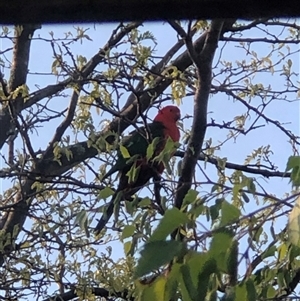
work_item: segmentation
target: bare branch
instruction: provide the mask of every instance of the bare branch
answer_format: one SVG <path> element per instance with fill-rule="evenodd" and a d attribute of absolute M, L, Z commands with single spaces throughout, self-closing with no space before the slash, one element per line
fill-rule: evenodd
<path fill-rule="evenodd" d="M 29 57 L 31 42 L 32 37 L 35 30 L 42 27 L 39 25 L 24 25 L 22 26 L 15 26 L 15 34 L 13 56 L 13 60 L 10 77 L 9 84 L 9 91 L 12 92 L 18 87 L 26 83 L 26 80 L 28 72 Z"/>
<path fill-rule="evenodd" d="M 246 101 L 244 99 L 237 95 L 229 89 L 220 86 L 218 89 L 221 91 L 225 92 L 226 94 L 231 96 L 235 99 L 242 103 L 248 109 L 254 112 L 259 116 L 265 120 L 267 122 L 272 124 L 278 128 L 294 142 L 295 144 L 300 145 L 300 141 L 298 141 L 298 139 L 299 137 L 294 135 L 293 133 L 282 126 L 279 121 L 273 120 L 261 112 L 260 113 L 259 109 L 251 105 Z"/>
<path fill-rule="evenodd" d="M 50 157 L 48 156 L 52 153 L 53 149 L 55 143 L 60 141 L 63 135 L 66 130 L 70 125 L 74 117 L 75 112 L 77 105 L 80 91 L 80 87 L 77 87 L 77 89 L 74 89 L 73 92 L 69 106 L 67 114 L 65 118 L 61 124 L 57 127 L 54 137 L 51 140 L 44 154 L 45 157 Z"/>
<path fill-rule="evenodd" d="M 190 188 L 195 168 L 201 149 L 206 131 L 207 119 L 207 105 L 211 84 L 211 67 L 214 54 L 217 47 L 223 24 L 223 22 L 218 20 L 216 21 L 212 21 L 211 27 L 206 37 L 204 46 L 197 59 L 198 86 L 194 100 L 194 117 L 192 127 L 191 135 L 183 161 L 181 176 L 180 177 L 175 199 L 175 206 L 180 209 L 182 205 L 183 199 Z"/>
<path fill-rule="evenodd" d="M 238 43 L 242 42 L 249 43 L 256 43 L 254 42 L 262 43 L 281 44 L 279 43 L 290 44 L 299 44 L 300 42 L 300 40 L 299 39 L 291 40 L 273 39 L 261 38 L 242 38 L 226 37 L 222 37 L 222 41 L 236 42 Z"/>
<path fill-rule="evenodd" d="M 229 162 L 226 162 L 225 165 L 226 168 L 230 169 L 243 171 L 247 173 L 261 175 L 268 178 L 273 177 L 290 178 L 291 174 L 290 172 L 273 171 L 265 169 L 257 168 L 252 168 L 246 165 L 242 165 Z M 215 165 L 216 167 L 219 164 L 217 159 L 207 156 L 201 154 L 198 156 L 198 160 L 208 162 Z M 185 153 L 181 151 L 177 151 L 174 155 L 178 157 L 183 158 Z"/>
<path fill-rule="evenodd" d="M 32 37 L 36 29 L 41 27 L 38 25 L 26 25 L 22 26 L 15 26 L 15 35 L 13 53 L 13 60 L 10 77 L 8 88 L 1 74 L 1 82 L 4 92 L 8 98 L 8 104 L 5 108 L 0 111 L 0 150 L 8 136 L 14 132 L 14 127 L 12 119 L 20 112 L 23 104 L 23 99 L 18 96 L 13 98 L 9 97 L 9 93 L 13 92 L 16 88 L 26 83 L 27 75 L 28 71 L 29 57 L 31 42 Z"/>

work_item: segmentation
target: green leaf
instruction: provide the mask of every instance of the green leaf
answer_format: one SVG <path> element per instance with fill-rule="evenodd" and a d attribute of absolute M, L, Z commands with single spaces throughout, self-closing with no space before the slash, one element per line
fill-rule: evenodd
<path fill-rule="evenodd" d="M 234 200 L 238 200 L 239 199 L 239 195 L 242 188 L 242 185 L 240 184 L 236 184 L 234 185 L 233 186 L 232 192 L 233 198 Z"/>
<path fill-rule="evenodd" d="M 300 197 L 298 197 L 292 210 L 289 216 L 288 227 L 288 238 L 291 243 L 296 246 L 300 247 Z"/>
<path fill-rule="evenodd" d="M 232 247 L 234 235 L 231 230 L 223 229 L 215 232 L 212 239 L 211 244 L 209 251 L 211 257 L 215 259 L 217 263 L 219 269 L 223 271 L 223 272 L 227 272 L 228 268 L 226 258 L 226 256 L 228 260 L 229 253 Z"/>
<path fill-rule="evenodd" d="M 181 290 L 182 296 L 184 301 L 197 300 L 192 298 L 197 295 L 197 290 L 196 286 L 197 280 L 197 274 L 193 274 L 193 270 L 191 266 L 187 265 L 183 265 L 181 268 L 182 277 L 182 281 L 180 281 Z"/>
<path fill-rule="evenodd" d="M 256 228 L 252 230 L 251 231 L 252 238 L 254 242 L 258 242 L 260 241 L 260 237 L 263 232 L 263 227 L 259 227 L 257 228 Z"/>
<path fill-rule="evenodd" d="M 171 209 L 166 211 L 158 226 L 150 238 L 149 241 L 150 242 L 158 241 L 166 239 L 169 234 L 170 234 L 177 228 L 181 225 L 187 222 L 188 222 L 188 218 L 186 214 L 182 212 L 177 208 L 173 208 Z"/>
<path fill-rule="evenodd" d="M 80 228 L 86 232 L 87 234 L 87 223 L 88 219 L 87 214 L 85 210 L 81 210 L 76 216 L 75 220 L 75 224 L 78 224 Z"/>
<path fill-rule="evenodd" d="M 188 293 L 189 297 L 183 298 L 183 300 L 205 300 L 208 289 L 211 274 L 217 272 L 216 261 L 211 257 L 210 257 L 208 253 L 196 253 L 189 259 L 188 259 L 186 264 L 181 267 L 183 284 L 184 284 L 183 291 L 183 296 Z"/>
<path fill-rule="evenodd" d="M 276 299 L 277 292 L 272 285 L 269 285 L 268 289 L 267 290 L 267 296 L 266 294 L 267 299 L 273 300 L 271 299 Z"/>
<path fill-rule="evenodd" d="M 216 205 L 211 205 L 213 206 L 209 207 L 209 213 L 213 223 L 219 216 L 220 205 L 218 204 L 214 204 Z"/>
<path fill-rule="evenodd" d="M 281 263 L 285 258 L 286 256 L 288 251 L 289 245 L 285 244 L 287 243 L 282 243 L 278 248 L 278 259 Z"/>
<path fill-rule="evenodd" d="M 131 157 L 130 156 L 130 155 L 127 149 L 127 148 L 122 145 L 121 144 L 119 148 L 121 153 L 123 157 L 124 158 L 126 159 Z"/>
<path fill-rule="evenodd" d="M 136 226 L 130 225 L 126 225 L 123 230 L 122 233 L 122 239 L 125 239 L 132 236 L 134 233 L 136 228 L 134 227 Z"/>
<path fill-rule="evenodd" d="M 221 209 L 221 219 L 220 226 L 223 226 L 234 223 L 234 222 L 238 221 L 239 218 L 241 214 L 240 210 L 235 206 L 231 204 L 230 205 L 227 201 L 223 201 Z"/>
<path fill-rule="evenodd" d="M 249 191 L 254 194 L 256 191 L 256 187 L 253 179 L 251 178 L 247 178 L 246 185 Z"/>
<path fill-rule="evenodd" d="M 139 285 L 140 296 L 139 301 L 149 301 L 147 300 L 156 301 L 169 301 L 169 300 L 165 298 L 166 277 L 162 276 L 158 276 L 153 282 L 148 285 Z"/>
<path fill-rule="evenodd" d="M 276 246 L 271 246 L 271 247 L 266 250 L 266 251 L 262 253 L 262 259 L 264 259 L 268 257 L 274 256 L 275 253 L 277 249 Z"/>
<path fill-rule="evenodd" d="M 278 269 L 277 280 L 277 281 L 279 288 L 283 288 L 286 287 L 285 284 L 284 273 L 282 269 Z"/>
<path fill-rule="evenodd" d="M 183 247 L 183 243 L 178 241 L 153 241 L 146 244 L 141 252 L 141 256 L 138 262 L 135 273 L 135 278 L 141 277 L 150 272 L 154 270 L 171 261 L 174 257 L 180 253 Z"/>
<path fill-rule="evenodd" d="M 131 251 L 132 245 L 132 242 L 130 241 L 126 242 L 125 242 L 123 246 L 124 248 L 124 252 L 127 256 Z"/>
<path fill-rule="evenodd" d="M 291 176 L 290 178 L 293 185 L 297 187 L 300 186 L 300 156 L 290 156 L 287 163 L 286 170 L 287 171 L 292 170 L 291 172 Z"/>
<path fill-rule="evenodd" d="M 230 247 L 229 248 L 226 253 L 225 259 L 226 265 L 226 273 L 229 275 L 230 285 L 233 286 L 236 284 L 238 275 L 238 242 L 235 240 L 233 240 Z"/>
<path fill-rule="evenodd" d="M 126 174 L 126 175 L 128 178 L 128 183 L 131 184 L 129 183 L 134 183 L 136 180 L 138 176 L 140 171 L 140 167 L 138 166 L 137 168 L 136 164 L 133 164 L 129 171 Z"/>
<path fill-rule="evenodd" d="M 181 264 L 175 263 L 173 263 L 172 266 L 170 273 L 168 274 L 167 281 L 165 289 L 165 300 L 169 301 L 170 300 L 174 300 L 174 296 L 176 295 L 178 288 L 179 283 L 179 279 L 181 274 L 180 270 Z"/>
<path fill-rule="evenodd" d="M 292 169 L 297 166 L 299 166 L 300 157 L 298 156 L 290 156 L 288 159 L 288 161 L 286 167 L 286 171 L 288 171 Z"/>
<path fill-rule="evenodd" d="M 156 147 L 160 139 L 160 137 L 155 137 L 152 142 L 148 145 L 146 154 L 146 158 L 149 160 L 153 157 Z"/>
<path fill-rule="evenodd" d="M 133 214 L 136 209 L 136 205 L 135 207 L 134 201 L 125 201 L 125 207 L 128 214 L 133 215 Z"/>
<path fill-rule="evenodd" d="M 163 152 L 169 153 L 173 153 L 175 149 L 176 150 L 177 149 L 179 145 L 178 142 L 174 142 L 169 136 L 168 138 L 165 145 Z"/>
<path fill-rule="evenodd" d="M 186 205 L 187 205 L 194 203 L 196 200 L 198 195 L 198 191 L 197 191 L 193 189 L 189 189 L 189 190 L 185 196 L 183 202 L 183 206 Z"/>
<path fill-rule="evenodd" d="M 292 184 L 297 187 L 300 186 L 300 167 L 298 166 L 297 166 L 293 168 L 290 179 L 291 179 Z"/>
<path fill-rule="evenodd" d="M 252 279 L 250 278 L 248 279 L 247 280 L 245 284 L 246 284 L 247 296 L 247 300 L 250 301 L 257 301 L 256 290 L 256 288 Z"/>
<path fill-rule="evenodd" d="M 205 263 L 201 271 L 198 276 L 198 277 L 197 298 L 194 300 L 204 300 L 207 294 L 208 289 L 209 285 L 210 276 L 211 274 L 216 272 L 217 271 L 217 267 L 216 262 L 213 258 L 209 258 Z"/>
<path fill-rule="evenodd" d="M 236 285 L 235 294 L 235 299 L 234 299 L 235 301 L 244 300 L 246 301 L 247 299 L 247 291 L 246 287 L 244 283 L 241 284 L 237 286 Z"/>
<path fill-rule="evenodd" d="M 290 245 L 289 249 L 288 250 L 288 256 L 289 262 L 292 262 L 296 257 L 300 256 L 300 249 L 299 247 L 294 245 Z"/>
<path fill-rule="evenodd" d="M 143 198 L 141 201 L 139 201 L 137 205 L 141 208 L 146 207 L 150 205 L 152 204 L 150 203 L 152 203 L 150 198 L 148 197 Z"/>
<path fill-rule="evenodd" d="M 114 194 L 114 192 L 110 187 L 106 187 L 100 191 L 98 195 L 99 199 L 106 199 Z"/>

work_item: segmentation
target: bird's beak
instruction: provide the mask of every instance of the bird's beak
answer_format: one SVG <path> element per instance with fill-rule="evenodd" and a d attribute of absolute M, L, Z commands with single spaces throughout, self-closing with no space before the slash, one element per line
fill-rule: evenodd
<path fill-rule="evenodd" d="M 176 121 L 180 120 L 181 118 L 181 113 L 179 111 L 176 115 Z"/>

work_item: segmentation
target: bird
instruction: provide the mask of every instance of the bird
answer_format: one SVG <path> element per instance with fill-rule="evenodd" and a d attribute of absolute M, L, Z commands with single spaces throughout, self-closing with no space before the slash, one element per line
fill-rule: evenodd
<path fill-rule="evenodd" d="M 105 212 L 102 216 L 94 230 L 97 236 L 105 226 L 113 214 L 115 203 L 124 200 L 131 199 L 132 196 L 148 183 L 150 179 L 161 175 L 165 167 L 162 161 L 153 159 L 161 154 L 169 138 L 175 144 L 179 142 L 180 136 L 180 132 L 176 122 L 181 118 L 180 108 L 171 104 L 160 109 L 153 122 L 132 132 L 120 142 L 120 146 L 117 152 L 117 160 L 110 170 L 102 177 L 102 181 L 106 179 L 116 172 L 119 172 L 119 183 Z M 149 152 L 148 146 L 152 143 L 153 147 L 152 152 Z"/>

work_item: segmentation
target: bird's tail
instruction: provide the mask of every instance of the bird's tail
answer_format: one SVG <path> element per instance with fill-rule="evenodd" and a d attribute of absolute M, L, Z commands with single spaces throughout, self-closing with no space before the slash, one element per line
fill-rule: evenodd
<path fill-rule="evenodd" d="M 103 214 L 97 225 L 94 230 L 94 232 L 96 235 L 100 234 L 100 233 L 104 228 L 113 214 L 116 202 L 120 202 L 121 197 L 120 192 L 121 191 L 116 191 L 113 195 L 111 200 L 106 210 Z"/>

